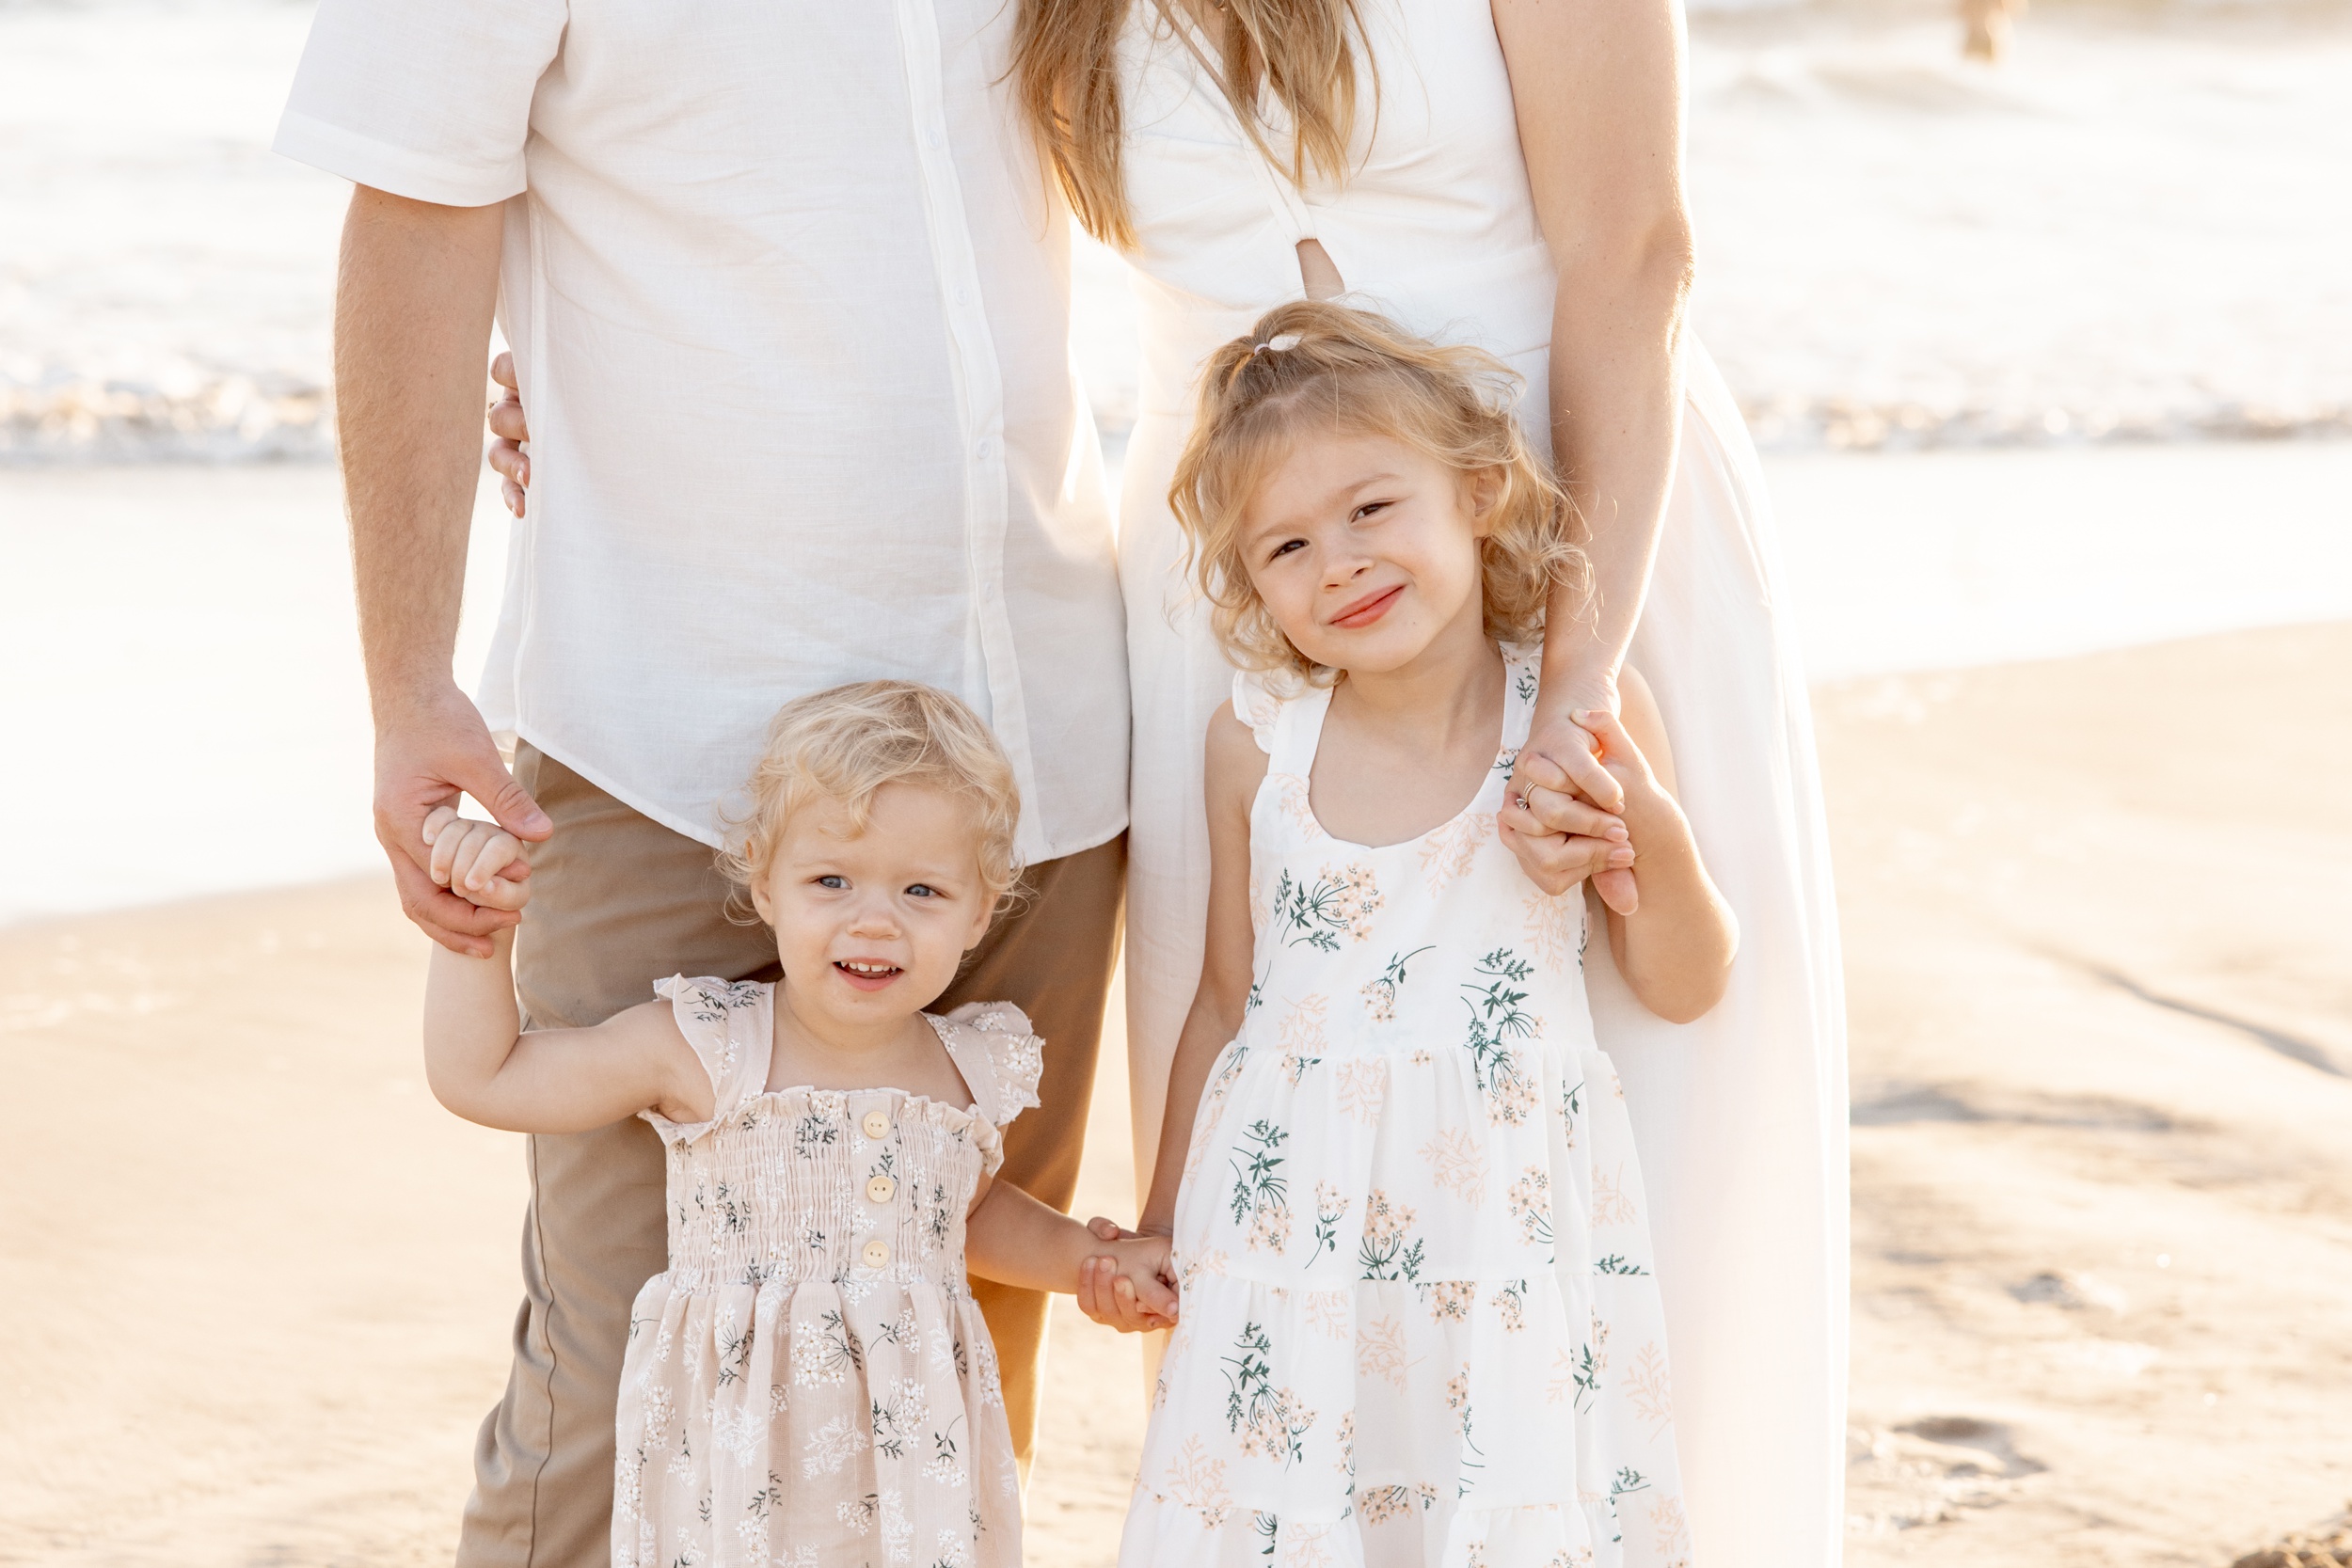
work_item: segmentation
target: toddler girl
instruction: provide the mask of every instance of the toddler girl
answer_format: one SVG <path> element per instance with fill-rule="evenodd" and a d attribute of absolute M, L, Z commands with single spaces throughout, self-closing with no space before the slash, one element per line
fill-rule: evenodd
<path fill-rule="evenodd" d="M 943 1018 L 921 1010 L 946 990 L 1013 882 L 1018 799 L 1009 766 L 979 720 L 951 695 L 904 682 L 869 682 L 800 699 L 781 711 L 752 788 L 753 810 L 728 868 L 776 938 L 785 978 L 773 985 L 677 976 L 654 987 L 660 997 L 587 1029 L 520 1031 L 504 934 L 488 962 L 436 951 L 426 1006 L 426 1069 L 439 1101 L 468 1119 L 513 1131 L 566 1132 L 642 1114 L 666 1142 L 669 1266 L 637 1296 L 620 1389 L 612 1560 L 638 1568 L 682 1563 L 831 1568 L 900 1561 L 1016 1568 L 1021 1559 L 1018 1485 L 993 1351 L 965 1271 L 1029 1289 L 1072 1291 L 1089 1257 L 1170 1315 L 1163 1241 L 1098 1242 L 1077 1224 L 989 1175 L 1001 1161 L 1001 1128 L 1035 1099 L 1042 1045 L 1011 1005 L 973 1005 Z M 427 823 L 436 877 L 516 905 L 529 883 L 489 886 L 517 847 L 497 828 L 442 810 Z"/>
<path fill-rule="evenodd" d="M 1672 795 L 1672 769 L 1656 707 L 1637 673 L 1624 673 L 1625 713 L 1580 715 L 1626 793 L 1622 819 L 1640 888 L 1630 916 L 1531 884 L 1498 832 L 1542 831 L 1505 787 L 1531 717 L 1546 605 L 1577 603 L 1570 509 L 1517 427 L 1502 366 L 1482 353 L 1427 345 L 1359 311 L 1305 302 L 1278 309 L 1214 357 L 1172 496 L 1217 633 L 1242 674 L 1206 738 L 1213 877 L 1204 973 L 1173 1062 L 1163 1140 L 1142 1230 L 1173 1236 L 1184 1313 L 1166 1355 L 1120 1560 L 1130 1568 L 1313 1563 L 1507 1568 L 1687 1562 L 1669 1375 L 1637 1165 L 1614 1070 L 1594 1041 L 1583 983 L 1590 917 L 1605 919 L 1607 954 L 1644 1003 L 1671 1020 L 1696 1018 L 1721 996 L 1737 935 Z M 1125 1303 L 1106 1259 L 1100 1295 Z"/>

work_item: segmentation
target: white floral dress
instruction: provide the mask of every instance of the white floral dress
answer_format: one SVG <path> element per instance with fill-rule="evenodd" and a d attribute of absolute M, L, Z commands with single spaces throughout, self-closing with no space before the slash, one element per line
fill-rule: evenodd
<path fill-rule="evenodd" d="M 766 1091 L 772 1046 L 772 986 L 676 977 L 657 985 L 715 1086 L 713 1119 L 685 1126 L 644 1113 L 666 1145 L 669 1270 L 648 1281 L 635 1300 L 619 1395 L 612 1544 L 615 1568 L 1018 1568 L 1021 1553 L 1018 1482 L 993 1350 L 965 1278 L 964 1215 L 979 1176 L 1001 1164 L 1001 1126 L 1036 1101 L 1042 1049 L 1018 1007 L 993 1003 L 929 1018 L 976 1100 L 970 1111 L 895 1089 Z"/>
<path fill-rule="evenodd" d="M 1183 1313 L 1165 1361 L 1120 1554 L 1122 1568 L 1607 1568 L 1689 1563 L 1664 1338 L 1638 1169 L 1614 1069 L 1595 1044 L 1584 991 L 1585 906 L 1581 889 L 1551 898 L 1529 883 L 1494 829 L 1507 772 L 1528 730 L 1537 672 L 1514 649 L 1501 754 L 1470 806 L 1420 839 L 1375 849 L 1332 838 L 1312 815 L 1308 781 L 1330 692 L 1278 700 L 1251 676 L 1236 680 L 1234 705 L 1270 760 L 1250 813 L 1254 988 L 1243 1029 L 1216 1063 L 1199 1112 L 1174 1225 Z"/>

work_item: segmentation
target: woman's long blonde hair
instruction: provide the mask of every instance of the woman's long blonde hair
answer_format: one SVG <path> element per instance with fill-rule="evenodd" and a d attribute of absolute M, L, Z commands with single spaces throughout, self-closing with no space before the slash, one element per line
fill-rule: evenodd
<path fill-rule="evenodd" d="M 1020 103 L 1032 135 L 1085 229 L 1104 243 L 1124 248 L 1135 242 L 1121 164 L 1123 122 L 1115 53 L 1130 5 L 1152 5 L 1188 48 L 1190 21 L 1179 12 L 1187 0 L 1020 0 L 1012 64 Z M 1245 133 L 1263 153 L 1302 186 L 1311 171 L 1328 179 L 1344 178 L 1355 124 L 1358 85 L 1356 56 L 1362 34 L 1357 0 L 1223 0 L 1216 62 L 1207 60 Z M 1287 153 L 1278 154 L 1267 139 L 1260 104 L 1266 92 L 1279 104 L 1293 128 Z"/>
<path fill-rule="evenodd" d="M 1187 569 L 1210 608 L 1213 630 L 1230 658 L 1241 668 L 1281 673 L 1311 684 L 1328 683 L 1337 673 L 1313 665 L 1287 640 L 1250 580 L 1240 534 L 1247 507 L 1272 469 L 1306 434 L 1375 435 L 1404 441 L 1473 483 L 1487 532 L 1479 542 L 1485 629 L 1499 643 L 1539 639 L 1550 600 L 1561 587 L 1590 588 L 1580 521 L 1568 496 L 1530 445 L 1515 413 L 1518 380 L 1500 360 L 1477 347 L 1433 344 L 1370 312 L 1326 302 L 1299 301 L 1279 307 L 1213 356 L 1204 373 L 1193 430 L 1178 463 L 1168 498 L 1184 537 Z"/>

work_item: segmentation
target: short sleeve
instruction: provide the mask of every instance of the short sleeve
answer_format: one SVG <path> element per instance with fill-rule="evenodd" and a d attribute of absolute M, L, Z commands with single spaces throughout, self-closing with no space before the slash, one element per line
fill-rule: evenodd
<path fill-rule="evenodd" d="M 1271 755 L 1275 748 L 1277 730 L 1284 705 L 1283 699 L 1270 689 L 1264 672 L 1236 671 L 1233 678 L 1232 702 L 1236 718 L 1250 728 L 1260 751 Z"/>
<path fill-rule="evenodd" d="M 1009 1003 L 969 1003 L 934 1021 L 946 1045 L 976 1099 L 976 1111 L 999 1128 L 1012 1120 L 1023 1109 L 1039 1106 L 1038 1087 L 1041 1076 L 1043 1043 L 1021 1008 Z"/>
<path fill-rule="evenodd" d="M 639 1114 L 669 1143 L 691 1141 L 732 1115 L 765 1085 L 772 1050 L 771 987 L 759 983 L 677 976 L 656 982 L 655 994 L 670 1001 L 677 1026 L 710 1078 L 714 1096 L 711 1118 L 697 1123 L 675 1123 L 648 1110 Z"/>
<path fill-rule="evenodd" d="M 520 193 L 525 188 L 524 153 L 532 103 L 540 78 L 558 53 L 567 18 L 567 0 L 321 0 L 273 146 L 281 154 L 349 180 L 413 199 L 456 206 L 489 206 Z"/>

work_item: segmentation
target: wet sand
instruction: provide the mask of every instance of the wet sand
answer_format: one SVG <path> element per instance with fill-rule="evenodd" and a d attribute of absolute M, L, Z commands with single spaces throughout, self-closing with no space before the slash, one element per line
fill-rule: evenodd
<path fill-rule="evenodd" d="M 2048 663 L 1869 680 L 1822 689 L 1820 713 L 1846 927 L 1853 1028 L 1856 1300 L 1850 1561 L 1996 1568 L 2177 1563 L 2210 1568 L 2332 1517 L 2352 1483 L 2352 625 L 2246 632 Z M 414 1047 L 424 949 L 375 878 L 0 929 L 0 1237 L 8 1300 L 0 1359 L 0 1561 L 114 1568 L 436 1563 L 448 1558 L 475 1424 L 502 1384 L 521 1191 L 517 1140 L 457 1122 L 425 1094 Z M 1061 1312 L 1048 1369 L 1055 1402 L 1030 1498 L 1029 1561 L 1047 1568 L 1109 1560 L 1142 1418 L 1138 1349 Z M 1124 1212 L 1123 1075 L 1104 1074 L 1081 1203 Z"/>

